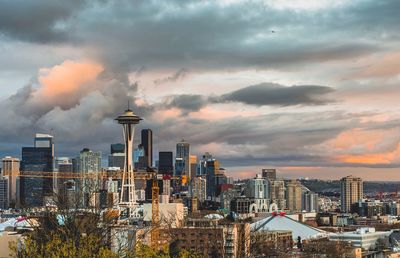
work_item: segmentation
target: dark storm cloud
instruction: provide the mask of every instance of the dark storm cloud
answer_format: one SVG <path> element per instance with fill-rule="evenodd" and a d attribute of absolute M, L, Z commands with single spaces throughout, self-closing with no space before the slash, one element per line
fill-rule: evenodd
<path fill-rule="evenodd" d="M 154 83 L 158 85 L 159 84 L 161 84 L 169 82 L 174 82 L 184 78 L 187 74 L 188 71 L 185 69 L 181 69 L 172 75 L 165 78 L 155 80 Z"/>
<path fill-rule="evenodd" d="M 201 95 L 190 95 L 187 94 L 183 95 L 179 95 L 169 96 L 165 98 L 163 104 L 162 102 L 162 106 L 167 108 L 171 108 L 173 107 L 178 108 L 186 112 L 194 111 L 198 111 L 199 110 L 206 105 L 208 101 L 206 97 Z"/>
<path fill-rule="evenodd" d="M 179 108 L 186 114 L 189 112 L 197 111 L 209 104 L 236 102 L 249 105 L 262 106 L 266 105 L 277 106 L 313 105 L 322 105 L 333 102 L 327 96 L 328 94 L 334 92 L 334 89 L 326 86 L 306 85 L 291 86 L 287 87 L 279 84 L 269 83 L 261 83 L 261 84 L 250 86 L 218 96 L 188 95 L 188 94 L 167 96 L 161 104 L 161 106 L 169 108 Z"/>
<path fill-rule="evenodd" d="M 67 20 L 73 13 L 83 7 L 84 3 L 84 0 L 53 1 L 44 0 L 32 1 L 14 0 L 12 1 L 0 0 L 0 34 L 2 33 L 9 36 L 27 41 L 40 42 L 45 43 L 55 41 L 66 41 L 69 33 L 68 29 L 64 27 Z"/>
<path fill-rule="evenodd" d="M 399 1 L 352 1 L 341 6 L 317 10 L 274 9 L 263 1 L 242 2 L 231 4 L 222 4 L 218 2 L 196 1 L 97 1 L 85 4 L 81 1 L 41 1 L 32 2 L 18 1 L 2 1 L 0 11 L 0 32 L 15 38 L 30 41 L 46 42 L 71 40 L 98 49 L 97 55 L 111 67 L 116 69 L 130 71 L 144 66 L 153 69 L 176 68 L 223 70 L 227 68 L 269 68 L 296 67 L 303 64 L 355 58 L 385 49 L 382 39 L 394 39 L 398 37 L 397 30 L 400 19 L 396 12 L 400 7 Z M 182 69 L 180 74 L 163 79 L 176 79 L 185 74 Z"/>
<path fill-rule="evenodd" d="M 324 86 L 307 85 L 303 85 L 286 87 L 278 84 L 268 83 L 264 83 L 252 86 L 251 86 L 222 95 L 218 100 L 222 102 L 240 102 L 251 105 L 263 106 L 264 105 L 290 106 L 295 105 L 320 105 L 329 103 L 331 101 L 323 97 L 326 95 L 334 91 L 332 88 Z"/>

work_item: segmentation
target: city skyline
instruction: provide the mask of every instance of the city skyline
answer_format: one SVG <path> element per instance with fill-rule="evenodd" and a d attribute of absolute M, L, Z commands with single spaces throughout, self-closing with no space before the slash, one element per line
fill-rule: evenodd
<path fill-rule="evenodd" d="M 120 128 L 113 120 L 131 100 L 133 112 L 145 119 L 137 131 L 149 128 L 153 131 L 154 156 L 160 151 L 174 151 L 175 145 L 183 138 L 190 143 L 191 153 L 199 156 L 206 152 L 213 153 L 232 177 L 239 178 L 252 177 L 266 167 L 278 168 L 281 177 L 294 178 L 305 177 L 327 179 L 338 179 L 350 174 L 368 180 L 400 180 L 400 109 L 397 104 L 399 97 L 400 52 L 397 27 L 400 22 L 397 11 L 400 7 L 399 1 L 336 1 L 310 1 L 306 3 L 263 1 L 248 2 L 236 1 L 207 2 L 125 2 L 121 5 L 103 1 L 89 3 L 82 1 L 49 4 L 41 1 L 27 4 L 17 1 L 11 1 L 0 8 L 0 50 L 0 90 L 0 121 L 0 156 L 21 156 L 21 147 L 32 145 L 32 137 L 36 133 L 54 134 L 56 155 L 74 157 L 84 146 L 108 156 L 110 144 L 122 142 Z M 33 20 L 28 14 L 33 10 L 40 14 Z M 19 10 L 18 20 L 12 15 L 14 10 Z M 135 137 L 136 144 L 141 136 L 138 132 Z"/>

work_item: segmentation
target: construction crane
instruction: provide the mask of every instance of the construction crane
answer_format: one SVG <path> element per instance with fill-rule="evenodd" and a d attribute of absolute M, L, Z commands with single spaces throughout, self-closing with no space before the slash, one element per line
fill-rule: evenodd
<path fill-rule="evenodd" d="M 152 188 L 152 224 L 153 228 L 151 232 L 151 246 L 157 250 L 159 246 L 159 224 L 160 220 L 159 213 L 159 189 L 158 182 L 155 178 L 153 181 Z"/>
<path fill-rule="evenodd" d="M 118 179 L 122 179 L 123 171 L 103 172 L 104 171 L 98 172 L 81 173 L 71 172 L 49 172 L 27 171 L 21 171 L 21 173 L 17 176 L 21 177 L 42 178 L 52 178 L 73 179 L 90 178 L 105 179 L 109 178 Z M 134 178 L 140 180 L 149 180 L 155 177 L 156 172 L 134 172 Z"/>

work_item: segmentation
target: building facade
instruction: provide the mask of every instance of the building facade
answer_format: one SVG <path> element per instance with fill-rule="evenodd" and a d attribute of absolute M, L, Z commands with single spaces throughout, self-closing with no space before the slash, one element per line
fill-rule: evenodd
<path fill-rule="evenodd" d="M 287 199 L 286 203 L 287 207 L 288 210 L 294 212 L 298 212 L 302 210 L 302 187 L 299 181 L 295 180 L 292 180 L 288 182 L 286 189 L 286 193 Z"/>
<path fill-rule="evenodd" d="M 173 152 L 171 151 L 160 151 L 159 153 L 158 172 L 160 174 L 165 174 L 172 175 L 174 170 L 173 163 Z"/>
<path fill-rule="evenodd" d="M 361 178 L 350 176 L 348 176 L 341 179 L 341 208 L 342 212 L 350 212 L 351 210 L 351 206 L 355 203 L 362 199 L 363 199 L 363 183 Z"/>
<path fill-rule="evenodd" d="M 141 144 L 143 147 L 144 151 L 145 163 L 146 167 L 152 167 L 153 165 L 153 133 L 151 129 L 143 129 L 141 132 Z"/>
<path fill-rule="evenodd" d="M 286 205 L 285 190 L 286 192 L 285 184 L 284 180 L 280 179 L 276 179 L 278 180 L 273 180 L 268 183 L 270 183 L 269 185 L 270 197 L 271 203 L 275 203 L 278 207 L 278 208 L 282 210 L 286 209 Z"/>
<path fill-rule="evenodd" d="M 23 147 L 22 150 L 21 171 L 20 188 L 20 205 L 23 207 L 36 207 L 45 205 L 45 197 L 52 197 L 53 193 L 53 182 L 54 160 L 54 144 L 52 135 L 42 134 L 36 134 L 34 142 L 34 147 Z M 44 171 L 46 173 L 46 177 L 29 177 L 29 175 L 43 174 Z"/>
<path fill-rule="evenodd" d="M 18 201 L 17 198 L 17 193 L 19 189 L 17 189 L 17 177 L 19 176 L 20 172 L 20 160 L 17 158 L 7 156 L 7 157 L 3 158 L 2 161 L 2 168 L 3 166 L 2 174 L 4 179 L 5 177 L 8 181 L 8 194 L 7 192 L 8 198 L 8 205 L 11 207 L 15 207 Z"/>
<path fill-rule="evenodd" d="M 271 180 L 276 180 L 277 178 L 276 176 L 277 172 L 276 174 L 276 169 L 273 169 L 269 168 L 267 169 L 262 169 L 262 177 L 264 178 L 273 181 Z"/>
<path fill-rule="evenodd" d="M 190 168 L 190 164 L 189 160 L 190 154 L 190 144 L 183 139 L 182 138 L 181 142 L 177 143 L 176 148 L 176 162 L 180 163 L 176 165 L 176 168 L 182 168 L 182 170 L 177 172 L 177 175 L 184 175 L 189 176 Z"/>

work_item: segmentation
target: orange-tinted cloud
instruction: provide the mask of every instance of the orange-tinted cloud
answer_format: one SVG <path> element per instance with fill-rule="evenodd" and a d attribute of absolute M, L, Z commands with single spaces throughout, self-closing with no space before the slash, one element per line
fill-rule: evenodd
<path fill-rule="evenodd" d="M 90 61 L 77 61 L 66 60 L 62 64 L 49 68 L 40 69 L 38 80 L 40 84 L 40 88 L 35 93 L 35 97 L 48 103 L 53 103 L 63 107 L 76 104 L 82 96 L 94 90 L 95 86 L 91 84 L 104 69 L 102 65 L 98 63 Z"/>
<path fill-rule="evenodd" d="M 356 148 L 360 149 L 361 148 L 365 150 L 372 151 L 384 136 L 386 132 L 382 131 L 372 130 L 366 131 L 359 128 L 355 128 L 341 133 L 334 139 L 328 142 L 328 144 L 335 149 L 341 150 L 345 150 L 349 151 L 350 150 Z"/>
<path fill-rule="evenodd" d="M 341 155 L 337 157 L 340 162 L 350 163 L 363 164 L 390 164 L 397 161 L 399 159 L 400 155 L 400 144 L 398 144 L 396 149 L 392 151 L 385 152 L 379 153 L 366 154 L 354 155 Z"/>
<path fill-rule="evenodd" d="M 398 161 L 400 157 L 400 151 L 399 136 L 396 128 L 394 129 L 387 129 L 365 130 L 361 128 L 355 128 L 341 133 L 334 139 L 329 141 L 324 144 L 324 147 L 332 153 L 336 162 L 346 163 L 371 165 L 376 164 L 390 164 Z"/>
<path fill-rule="evenodd" d="M 395 76 L 400 74 L 400 53 L 389 53 L 382 57 L 380 56 L 375 59 L 371 60 L 372 64 L 368 66 L 364 69 L 356 73 L 351 75 L 350 78 L 361 78 L 384 77 L 390 77 Z"/>

